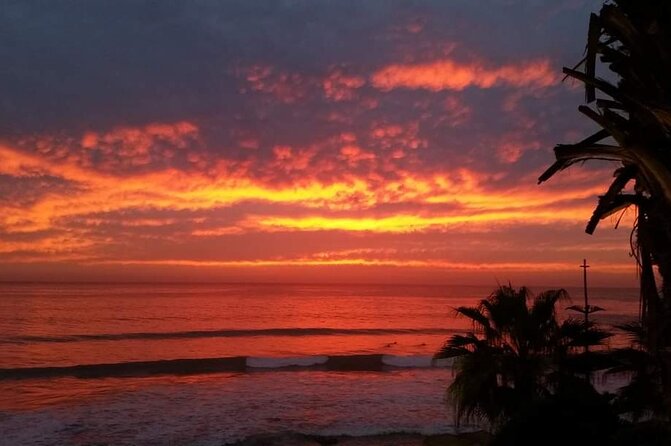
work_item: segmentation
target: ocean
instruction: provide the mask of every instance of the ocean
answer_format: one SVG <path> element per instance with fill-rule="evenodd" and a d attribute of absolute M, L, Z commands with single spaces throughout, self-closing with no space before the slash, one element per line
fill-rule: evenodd
<path fill-rule="evenodd" d="M 453 376 L 448 362 L 432 363 L 431 356 L 450 335 L 470 329 L 466 320 L 455 317 L 454 307 L 475 304 L 497 286 L 316 285 L 284 284 L 60 284 L 2 283 L 0 287 L 0 445 L 223 445 L 261 434 L 368 435 L 398 432 L 429 434 L 454 432 L 451 409 L 444 401 L 445 390 Z M 592 288 L 590 303 L 607 309 L 592 316 L 604 327 L 636 320 L 638 313 L 637 289 Z M 582 303 L 582 290 L 569 288 L 574 303 Z M 626 341 L 617 337 L 609 341 L 616 344 Z"/>

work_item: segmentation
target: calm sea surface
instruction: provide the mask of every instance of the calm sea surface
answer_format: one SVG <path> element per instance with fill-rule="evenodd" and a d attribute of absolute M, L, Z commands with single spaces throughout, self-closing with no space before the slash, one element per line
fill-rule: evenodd
<path fill-rule="evenodd" d="M 402 431 L 424 433 L 451 432 L 452 417 L 443 401 L 444 390 L 451 380 L 450 367 L 432 365 L 431 356 L 449 335 L 469 329 L 467 321 L 454 317 L 454 306 L 472 305 L 489 294 L 495 286 L 477 287 L 431 286 L 177 284 L 0 284 L 0 445 L 172 444 L 220 445 L 253 435 L 292 432 L 329 435 L 342 434 L 359 435 Z M 590 289 L 591 303 L 607 309 L 593 317 L 606 326 L 635 320 L 639 309 L 636 289 Z M 581 290 L 570 290 L 576 304 L 581 302 Z"/>

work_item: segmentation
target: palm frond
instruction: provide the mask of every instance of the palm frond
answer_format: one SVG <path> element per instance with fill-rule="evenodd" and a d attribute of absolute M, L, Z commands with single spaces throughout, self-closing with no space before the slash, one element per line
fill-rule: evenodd
<path fill-rule="evenodd" d="M 448 359 L 469 354 L 480 348 L 487 348 L 486 343 L 477 338 L 473 333 L 470 333 L 465 335 L 454 335 L 446 341 L 439 351 L 434 354 L 434 359 Z"/>
<path fill-rule="evenodd" d="M 486 331 L 491 329 L 489 320 L 485 314 L 478 308 L 462 306 L 455 309 L 457 315 L 465 317 L 471 320 L 476 328 L 479 328 Z"/>

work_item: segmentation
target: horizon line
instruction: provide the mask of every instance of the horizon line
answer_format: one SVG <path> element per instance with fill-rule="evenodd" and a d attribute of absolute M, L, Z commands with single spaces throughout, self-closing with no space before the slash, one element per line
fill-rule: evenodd
<path fill-rule="evenodd" d="M 68 280 L 0 280 L 0 285 L 7 284 L 43 284 L 66 285 L 107 285 L 111 284 L 126 285 L 250 285 L 269 286 L 273 285 L 292 286 L 304 286 L 308 285 L 315 286 L 414 286 L 437 287 L 449 286 L 454 287 L 487 287 L 488 285 L 480 284 L 436 283 L 396 282 L 296 282 L 266 281 L 213 281 L 207 280 L 193 281 L 185 280 L 181 281 L 143 280 L 104 281 L 100 280 L 80 280 L 76 281 Z M 544 287 L 550 289 L 573 288 L 582 288 L 582 284 L 568 285 L 561 286 L 535 283 L 531 284 L 514 285 L 509 280 L 508 284 L 516 288 L 525 287 Z M 638 286 L 610 286 L 594 285 L 587 288 L 616 289 L 638 289 Z M 507 285 L 501 283 L 491 284 L 495 288 Z"/>

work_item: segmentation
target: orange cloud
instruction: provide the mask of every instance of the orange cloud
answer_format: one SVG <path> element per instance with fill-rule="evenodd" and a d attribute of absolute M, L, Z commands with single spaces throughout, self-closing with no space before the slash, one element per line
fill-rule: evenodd
<path fill-rule="evenodd" d="M 303 77 L 301 74 L 284 72 L 278 70 L 273 67 L 265 65 L 255 65 L 243 71 L 242 75 L 246 80 L 249 90 L 272 95 L 283 103 L 290 104 L 294 103 L 305 97 L 311 82 Z M 248 89 L 242 88 L 240 93 L 245 93 Z"/>
<path fill-rule="evenodd" d="M 81 139 L 81 143 L 82 147 L 89 149 L 99 148 L 103 147 L 107 148 L 119 144 L 123 150 L 128 150 L 131 155 L 135 153 L 147 153 L 157 141 L 167 141 L 176 146 L 182 148 L 186 147 L 187 140 L 191 137 L 196 136 L 198 132 L 198 127 L 190 122 L 184 121 L 173 123 L 153 123 L 140 127 L 120 127 L 106 133 L 88 132 L 83 135 Z"/>
<path fill-rule="evenodd" d="M 446 113 L 446 124 L 452 126 L 457 126 L 462 125 L 470 119 L 473 111 L 471 107 L 467 105 L 457 96 L 448 96 L 443 102 L 443 106 Z"/>
<path fill-rule="evenodd" d="M 345 160 L 348 164 L 352 166 L 356 166 L 359 162 L 369 160 L 374 160 L 376 157 L 374 153 L 362 150 L 359 146 L 353 145 L 346 145 L 341 148 L 339 158 Z"/>
<path fill-rule="evenodd" d="M 47 159 L 64 163 L 73 163 L 81 167 L 115 171 L 122 167 L 132 169 L 145 167 L 155 162 L 168 162 L 188 148 L 192 148 L 199 139 L 199 128 L 193 123 L 185 121 L 170 123 L 150 123 L 143 126 L 132 127 L 126 126 L 118 127 L 106 132 L 87 131 L 79 138 L 63 136 L 45 135 L 25 138 L 19 141 L 20 145 L 27 148 Z"/>
<path fill-rule="evenodd" d="M 339 180 L 323 181 L 309 174 L 289 184 L 275 185 L 256 178 L 224 161 L 213 163 L 209 172 L 185 171 L 169 168 L 153 172 L 121 176 L 94 171 L 70 162 L 53 161 L 6 147 L 0 147 L 0 174 L 29 178 L 36 175 L 51 175 L 83 186 L 75 195 L 49 194 L 33 206 L 17 209 L 3 215 L 4 224 L 14 227 L 33 222 L 33 230 L 49 228 L 48 221 L 65 216 L 137 207 L 146 207 L 178 209 L 203 209 L 253 200 L 274 203 L 296 203 L 308 208 L 364 210 L 385 203 L 402 203 L 406 202 L 434 204 L 445 203 L 458 204 L 466 211 L 530 208 L 560 201 L 597 196 L 603 186 L 590 177 L 577 182 L 575 174 L 570 180 L 575 186 L 567 189 L 565 184 L 557 182 L 546 188 L 515 187 L 502 190 L 489 190 L 487 184 L 492 180 L 492 176 L 466 169 L 457 169 L 450 172 L 428 173 L 413 173 L 399 169 L 395 173 L 396 178 L 375 180 L 353 174 L 344 174 Z M 313 152 L 295 150 L 281 146 L 275 148 L 277 166 L 306 172 Z M 351 145 L 340 155 L 354 160 L 373 159 L 356 146 Z"/>
<path fill-rule="evenodd" d="M 356 133 L 342 132 L 330 142 L 332 160 L 340 158 L 364 171 L 341 169 L 338 176 L 320 178 L 321 154 L 315 147 L 300 149 L 279 145 L 272 150 L 273 160 L 257 169 L 249 164 L 223 158 L 213 159 L 203 152 L 189 152 L 189 161 L 204 168 L 182 170 L 163 165 L 151 171 L 101 171 L 68 156 L 58 157 L 0 145 L 0 175 L 25 180 L 53 177 L 78 187 L 71 190 L 48 190 L 26 204 L 6 206 L 0 216 L 0 256 L 13 262 L 61 262 L 130 264 L 239 267 L 312 266 L 395 266 L 415 268 L 460 269 L 462 264 L 451 260 L 418 258 L 429 254 L 408 255 L 407 248 L 397 254 L 362 248 L 340 256 L 311 254 L 308 244 L 281 258 L 239 259 L 175 260 L 163 250 L 152 251 L 152 243 L 206 246 L 220 237 L 228 240 L 257 235 L 272 238 L 291 233 L 300 237 L 320 232 L 336 238 L 346 234 L 361 240 L 371 237 L 451 236 L 533 224 L 573 225 L 590 215 L 594 199 L 604 188 L 593 174 L 577 170 L 542 189 L 533 187 L 535 171 L 515 182 L 518 186 L 494 186 L 502 177 L 469 169 L 412 171 L 402 166 L 385 175 L 385 161 L 362 149 Z M 165 139 L 177 147 L 183 139 L 197 136 L 196 126 L 170 124 L 139 128 L 143 131 L 122 129 L 82 136 L 90 147 L 119 144 L 146 147 L 147 140 Z M 392 152 L 406 141 L 417 141 L 417 125 L 380 123 L 373 126 L 365 136 Z M 144 257 L 138 255 L 124 243 L 142 246 Z M 504 261 L 490 268 L 507 269 Z M 243 211 L 228 212 L 236 206 L 245 207 Z M 472 268 L 488 268 L 472 261 Z M 82 149 L 74 138 L 74 150 Z M 138 260 L 164 255 L 162 259 Z M 549 263 L 538 268 L 556 268 Z M 295 178 L 285 173 L 296 172 Z"/>
<path fill-rule="evenodd" d="M 400 150 L 404 151 L 424 148 L 428 145 L 427 141 L 419 136 L 419 124 L 416 120 L 405 123 L 388 123 L 382 122 L 374 123 L 370 131 L 370 136 L 377 147 L 386 150 Z"/>
<path fill-rule="evenodd" d="M 365 79 L 358 76 L 347 75 L 342 72 L 342 70 L 333 70 L 322 82 L 322 87 L 325 95 L 328 99 L 337 102 L 355 99 L 355 91 L 360 88 L 365 84 Z"/>
<path fill-rule="evenodd" d="M 542 149 L 543 145 L 540 141 L 530 140 L 529 138 L 525 138 L 518 135 L 508 134 L 502 140 L 497 147 L 495 147 L 497 157 L 500 161 L 511 164 L 517 162 L 522 156 L 525 151 Z"/>
<path fill-rule="evenodd" d="M 399 88 L 416 89 L 425 89 L 433 91 L 450 90 L 459 91 L 469 87 L 488 88 L 499 86 L 524 87 L 548 87 L 556 84 L 559 80 L 556 71 L 546 59 L 499 66 L 489 66 L 483 62 L 461 63 L 450 58 L 426 63 L 410 64 L 393 64 L 380 69 L 371 76 L 371 82 L 376 88 L 386 91 Z"/>
<path fill-rule="evenodd" d="M 95 242 L 91 240 L 82 239 L 75 235 L 69 235 L 55 235 L 28 242 L 19 242 L 3 241 L 0 245 L 0 254 L 28 252 L 38 252 L 43 255 L 47 255 L 51 258 L 52 255 L 67 254 L 77 251 L 81 251 L 95 246 Z"/>

